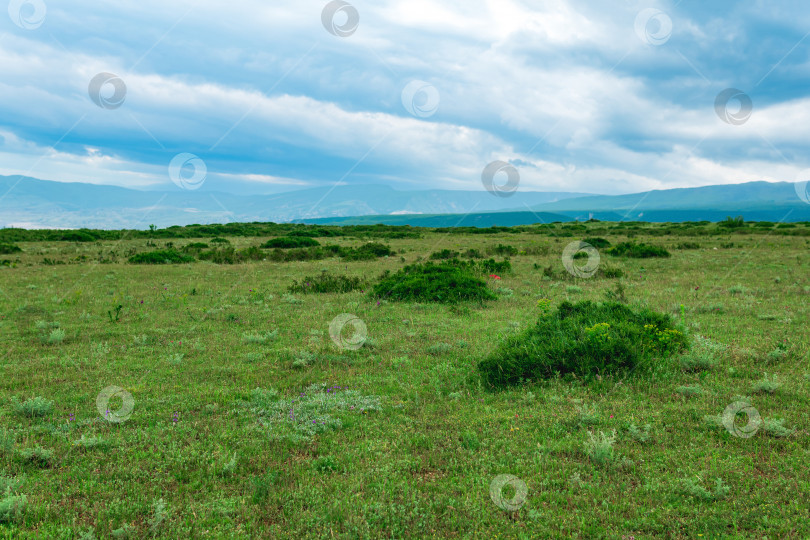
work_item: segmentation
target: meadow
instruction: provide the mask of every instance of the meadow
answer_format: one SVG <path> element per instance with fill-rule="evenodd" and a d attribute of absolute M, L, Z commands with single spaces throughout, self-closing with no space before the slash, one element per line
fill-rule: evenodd
<path fill-rule="evenodd" d="M 0 537 L 5 538 L 759 538 L 810 537 L 808 413 L 810 402 L 810 225 L 728 223 L 659 224 L 594 222 L 475 230 L 243 225 L 126 232 L 2 231 L 0 263 Z M 563 306 L 591 300 L 661 313 L 689 345 L 668 356 L 648 349 L 648 369 L 553 372 L 492 384 L 479 365 L 495 351 Z M 404 267 L 456 260 L 460 271 L 486 284 L 475 299 L 413 300 L 374 288 L 383 278 L 410 279 Z M 561 259 L 570 243 L 585 240 L 599 256 L 598 270 L 581 272 L 582 256 Z M 600 326 L 586 329 L 599 340 Z"/>

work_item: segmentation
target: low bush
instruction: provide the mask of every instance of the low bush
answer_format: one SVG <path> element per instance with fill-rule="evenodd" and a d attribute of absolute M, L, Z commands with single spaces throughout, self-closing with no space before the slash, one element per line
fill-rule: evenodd
<path fill-rule="evenodd" d="M 17 246 L 18 245 L 12 244 L 0 243 L 0 254 L 11 254 L 15 253 L 22 252 L 22 249 Z"/>
<path fill-rule="evenodd" d="M 497 246 L 490 248 L 489 252 L 496 254 L 504 256 L 513 256 L 518 254 L 518 249 L 510 245 L 498 244 Z"/>
<path fill-rule="evenodd" d="M 560 305 L 557 312 L 542 316 L 535 325 L 518 334 L 509 337 L 491 354 L 479 363 L 478 368 L 487 383 L 494 386 L 518 383 L 524 379 L 550 378 L 557 374 L 573 373 L 580 376 L 617 374 L 651 366 L 653 359 L 667 357 L 689 346 L 686 336 L 674 328 L 669 316 L 644 309 L 636 311 L 620 303 L 608 302 L 601 304 L 584 301 L 576 304 L 565 302 Z"/>
<path fill-rule="evenodd" d="M 185 245 L 182 249 L 183 252 L 196 252 L 205 249 L 209 248 L 208 244 L 200 242 L 196 242 Z"/>
<path fill-rule="evenodd" d="M 294 280 L 292 285 L 287 290 L 292 293 L 299 292 L 304 294 L 311 293 L 345 293 L 364 288 L 364 283 L 362 279 L 356 276 L 336 275 L 323 271 L 320 275 L 313 277 L 305 277 L 300 281 Z"/>
<path fill-rule="evenodd" d="M 400 301 L 429 302 L 452 304 L 469 300 L 481 302 L 496 299 L 495 295 L 480 278 L 474 276 L 469 269 L 447 263 L 436 264 L 427 263 L 407 266 L 394 274 L 384 274 L 372 290 L 371 295 L 376 298 Z"/>
<path fill-rule="evenodd" d="M 343 260 L 350 261 L 354 261 L 371 260 L 382 257 L 390 256 L 396 254 L 387 245 L 375 242 L 369 242 L 357 248 L 339 248 L 338 253 Z M 337 246 L 328 246 L 333 248 Z"/>
<path fill-rule="evenodd" d="M 594 247 L 598 249 L 607 248 L 611 246 L 611 242 L 606 239 L 599 237 L 592 237 L 583 239 L 583 242 L 587 243 Z"/>
<path fill-rule="evenodd" d="M 606 250 L 606 253 L 615 256 L 637 258 L 669 257 L 672 255 L 664 248 L 643 243 L 627 242 L 623 242 L 613 247 Z"/>
<path fill-rule="evenodd" d="M 685 250 L 700 249 L 700 245 L 698 243 L 692 242 L 681 242 L 675 246 L 676 249 L 681 250 Z"/>
<path fill-rule="evenodd" d="M 431 254 L 429 258 L 432 260 L 442 260 L 451 259 L 459 257 L 459 252 L 453 250 L 445 249 L 440 250 L 442 251 L 435 252 Z"/>
<path fill-rule="evenodd" d="M 261 247 L 266 249 L 271 248 L 288 249 L 320 246 L 320 243 L 312 238 L 307 236 L 298 236 L 296 237 L 280 237 L 271 239 L 264 243 Z"/>
<path fill-rule="evenodd" d="M 129 258 L 129 262 L 133 264 L 180 264 L 193 262 L 195 260 L 192 256 L 184 254 L 174 250 L 160 250 L 158 251 L 146 252 L 135 255 Z"/>
<path fill-rule="evenodd" d="M 241 250 L 237 250 L 230 246 L 218 249 L 214 249 L 202 252 L 198 254 L 199 259 L 209 261 L 218 264 L 237 264 L 252 260 L 262 260 L 267 257 L 266 253 L 260 250 L 258 247 L 254 246 Z"/>

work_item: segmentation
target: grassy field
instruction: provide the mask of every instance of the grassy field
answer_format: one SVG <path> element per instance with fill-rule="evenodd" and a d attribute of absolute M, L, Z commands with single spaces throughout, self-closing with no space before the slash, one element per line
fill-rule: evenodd
<path fill-rule="evenodd" d="M 422 233 L 421 238 L 382 239 L 397 254 L 368 261 L 348 261 L 336 256 L 314 261 L 134 265 L 126 257 L 166 246 L 168 240 L 127 239 L 92 242 L 21 242 L 0 271 L 0 332 L 3 350 L 0 371 L 0 538 L 308 538 L 715 538 L 810 537 L 808 413 L 810 409 L 810 255 L 810 236 L 775 234 L 776 229 L 746 235 L 716 228 L 701 236 L 655 234 L 656 225 L 628 229 L 590 222 L 585 230 L 481 234 Z M 569 375 L 498 388 L 484 386 L 476 366 L 506 338 L 535 324 L 544 306 L 609 298 L 667 313 L 693 343 L 691 353 L 666 360 L 652 373 L 580 378 Z M 437 251 L 474 249 L 500 260 L 497 245 L 513 246 L 512 271 L 484 277 L 496 300 L 452 305 L 376 300 L 368 291 L 386 269 L 392 273 Z M 575 278 L 565 270 L 561 255 L 570 242 L 597 235 L 615 243 L 632 239 L 668 249 L 672 257 L 643 259 L 613 257 L 600 248 L 600 266 L 622 271 L 623 277 Z M 363 279 L 360 291 L 319 294 L 288 293 L 288 286 L 324 271 Z M 351 321 L 337 342 L 330 337 L 330 323 L 343 313 L 353 314 L 368 331 L 352 342 Z M 746 403 L 757 422 L 745 432 L 746 415 L 724 427 L 721 414 L 734 403 Z M 235 248 L 257 247 L 272 237 L 229 237 Z M 340 237 L 328 241 L 345 248 L 362 246 L 364 238 Z M 501 474 L 518 478 L 501 492 L 491 487 Z M 174 247 L 211 238 L 171 239 Z"/>

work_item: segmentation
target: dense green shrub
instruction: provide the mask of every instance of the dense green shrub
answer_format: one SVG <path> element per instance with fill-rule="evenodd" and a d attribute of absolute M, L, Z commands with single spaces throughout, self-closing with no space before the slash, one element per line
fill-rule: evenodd
<path fill-rule="evenodd" d="M 220 244 L 230 244 L 230 241 L 226 238 L 220 237 L 216 237 L 210 240 L 211 243 Z"/>
<path fill-rule="evenodd" d="M 431 254 L 429 258 L 432 260 L 443 260 L 456 258 L 459 256 L 459 252 L 453 250 L 447 249 L 442 249 L 441 251 L 435 252 Z"/>
<path fill-rule="evenodd" d="M 484 255 L 480 253 L 477 249 L 473 249 L 471 248 L 462 253 L 461 257 L 472 259 L 474 258 L 479 259 L 484 258 Z"/>
<path fill-rule="evenodd" d="M 571 373 L 582 376 L 618 374 L 650 366 L 653 359 L 669 356 L 688 347 L 687 336 L 674 328 L 669 316 L 644 309 L 636 311 L 622 304 L 610 302 L 601 304 L 585 301 L 574 304 L 564 301 L 555 313 L 542 316 L 535 325 L 518 334 L 509 337 L 491 354 L 479 363 L 478 367 L 487 383 L 494 386 L 518 383 L 522 380 L 548 378 L 559 374 Z"/>
<path fill-rule="evenodd" d="M 493 253 L 504 256 L 513 256 L 518 254 L 518 249 L 510 245 L 499 244 L 489 250 Z"/>
<path fill-rule="evenodd" d="M 448 259 L 444 264 L 452 265 L 476 274 L 483 274 L 487 275 L 505 273 L 511 271 L 511 264 L 509 260 L 497 261 L 491 258 L 486 260 L 476 261 L 462 261 L 458 259 Z"/>
<path fill-rule="evenodd" d="M 697 243 L 693 242 L 681 242 L 674 247 L 679 250 L 684 250 L 699 249 L 700 247 L 701 246 Z"/>
<path fill-rule="evenodd" d="M 200 242 L 195 242 L 185 245 L 181 250 L 184 252 L 197 252 L 203 249 L 207 249 L 209 246 L 208 244 Z"/>
<path fill-rule="evenodd" d="M 265 259 L 267 256 L 265 252 L 261 251 L 258 247 L 254 246 L 241 250 L 237 250 L 230 246 L 227 247 L 201 252 L 198 256 L 200 260 L 204 260 L 219 264 L 237 264 L 252 260 L 256 261 Z"/>
<path fill-rule="evenodd" d="M 599 237 L 589 237 L 591 238 L 586 238 L 582 241 L 589 244 L 595 248 L 599 249 L 606 248 L 611 246 L 611 242 L 606 239 Z"/>
<path fill-rule="evenodd" d="M 176 264 L 189 263 L 195 261 L 194 257 L 184 254 L 174 250 L 160 250 L 158 251 L 146 252 L 135 255 L 129 258 L 129 262 L 133 264 Z"/>
<path fill-rule="evenodd" d="M 738 228 L 746 226 L 743 216 L 738 216 L 734 218 L 728 216 L 725 220 L 718 223 L 718 227 L 729 228 Z"/>
<path fill-rule="evenodd" d="M 485 282 L 471 273 L 469 269 L 446 263 L 437 264 L 427 263 L 407 266 L 394 274 L 385 273 L 373 288 L 371 295 L 376 298 L 401 301 L 432 302 L 452 304 L 462 301 L 471 300 L 482 302 L 486 300 L 492 300 L 497 298 L 487 287 Z"/>
<path fill-rule="evenodd" d="M 61 234 L 59 240 L 64 241 L 87 242 L 94 242 L 98 240 L 97 236 L 87 231 L 80 230 L 76 231 L 66 231 Z"/>
<path fill-rule="evenodd" d="M 0 254 L 10 254 L 19 252 L 23 252 L 21 248 L 14 244 L 10 244 L 0 243 Z"/>
<path fill-rule="evenodd" d="M 344 293 L 364 288 L 364 282 L 360 277 L 341 275 L 334 275 L 324 271 L 320 275 L 313 277 L 306 276 L 300 281 L 294 280 L 292 285 L 287 289 L 292 293 L 298 292 L 306 294 L 309 293 Z"/>
<path fill-rule="evenodd" d="M 263 248 L 272 248 L 287 249 L 320 246 L 319 242 L 310 237 L 304 236 L 299 236 L 297 237 L 280 237 L 271 239 L 261 246 Z"/>
<path fill-rule="evenodd" d="M 638 258 L 669 257 L 672 255 L 664 248 L 643 243 L 627 242 L 623 242 L 613 247 L 606 250 L 606 253 L 615 256 Z"/>
<path fill-rule="evenodd" d="M 389 256 L 395 254 L 388 245 L 374 242 L 369 242 L 357 248 L 339 248 L 338 253 L 341 258 L 348 261 L 372 260 L 381 257 Z"/>

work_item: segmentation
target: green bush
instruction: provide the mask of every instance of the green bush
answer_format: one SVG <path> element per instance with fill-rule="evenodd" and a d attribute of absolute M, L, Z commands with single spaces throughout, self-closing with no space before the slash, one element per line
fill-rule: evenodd
<path fill-rule="evenodd" d="M 565 302 L 560 305 L 556 313 L 542 316 L 536 324 L 520 333 L 509 337 L 491 354 L 479 363 L 479 370 L 488 384 L 498 386 L 517 383 L 524 379 L 550 378 L 557 374 L 573 373 L 580 376 L 617 374 L 648 366 L 654 358 L 665 357 L 686 348 L 688 344 L 686 336 L 674 328 L 669 316 L 644 309 L 636 311 L 620 303 L 608 302 L 601 304 L 584 301 L 576 304 Z"/>
<path fill-rule="evenodd" d="M 611 242 L 606 239 L 599 237 L 591 237 L 583 239 L 583 243 L 584 242 L 589 244 L 595 248 L 599 249 L 606 248 L 611 246 Z"/>
<path fill-rule="evenodd" d="M 207 249 L 209 246 L 208 244 L 200 242 L 196 242 L 185 245 L 182 249 L 183 252 L 189 252 L 193 251 L 195 252 L 199 251 L 203 249 Z"/>
<path fill-rule="evenodd" d="M 518 249 L 510 245 L 499 244 L 490 250 L 492 253 L 504 256 L 513 256 L 518 254 Z"/>
<path fill-rule="evenodd" d="M 84 231 L 78 230 L 80 231 L 68 231 L 61 233 L 59 240 L 62 241 L 89 242 L 94 242 L 98 240 L 97 236 L 91 233 Z"/>
<path fill-rule="evenodd" d="M 350 261 L 372 260 L 381 257 L 390 256 L 396 254 L 387 245 L 374 242 L 369 242 L 357 248 L 339 248 L 338 253 L 343 260 Z"/>
<path fill-rule="evenodd" d="M 627 242 L 623 242 L 613 247 L 606 250 L 606 253 L 615 256 L 638 258 L 669 257 L 672 255 L 664 248 L 643 243 Z"/>
<path fill-rule="evenodd" d="M 319 276 L 311 277 L 305 277 L 300 281 L 294 280 L 292 285 L 287 290 L 292 293 L 299 292 L 304 294 L 311 293 L 344 293 L 363 288 L 365 284 L 361 278 L 357 277 L 342 275 L 334 275 L 324 271 Z"/>
<path fill-rule="evenodd" d="M 456 258 L 459 256 L 459 252 L 453 250 L 445 249 L 440 250 L 442 251 L 435 252 L 431 254 L 429 258 L 432 260 L 443 260 Z"/>
<path fill-rule="evenodd" d="M 698 243 L 692 242 L 681 242 L 674 247 L 679 250 L 683 250 L 700 249 L 700 245 Z"/>
<path fill-rule="evenodd" d="M 454 304 L 461 301 L 472 300 L 481 302 L 497 298 L 487 287 L 486 283 L 472 274 L 469 269 L 446 263 L 437 264 L 427 263 L 407 266 L 399 271 L 392 275 L 386 273 L 374 287 L 371 293 L 372 297 L 400 301 L 433 302 L 448 304 Z"/>
<path fill-rule="evenodd" d="M 174 250 L 160 250 L 158 251 L 146 252 L 135 255 L 129 258 L 129 262 L 133 264 L 176 264 L 189 263 L 195 261 L 194 257 L 179 252 Z"/>
<path fill-rule="evenodd" d="M 312 247 L 319 246 L 319 242 L 310 237 L 304 236 L 300 236 L 296 237 L 282 237 L 270 239 L 261 246 L 263 248 L 273 248 L 286 249 Z"/>
<path fill-rule="evenodd" d="M 745 226 L 745 222 L 742 216 L 738 216 L 735 218 L 728 216 L 725 220 L 718 223 L 718 227 L 729 228 L 739 228 Z"/>
<path fill-rule="evenodd" d="M 12 244 L 0 243 L 0 254 L 9 254 L 21 252 L 23 250 L 16 245 Z"/>
<path fill-rule="evenodd" d="M 44 417 L 49 415 L 52 413 L 54 406 L 54 402 L 38 395 L 21 403 L 15 400 L 13 400 L 14 407 L 17 413 L 29 417 Z"/>
<path fill-rule="evenodd" d="M 254 246 L 241 250 L 237 250 L 230 246 L 218 249 L 214 249 L 202 252 L 198 255 L 199 259 L 209 261 L 218 264 L 236 264 L 245 262 L 251 260 L 262 260 L 267 257 L 266 253 L 260 250 L 258 247 Z"/>

